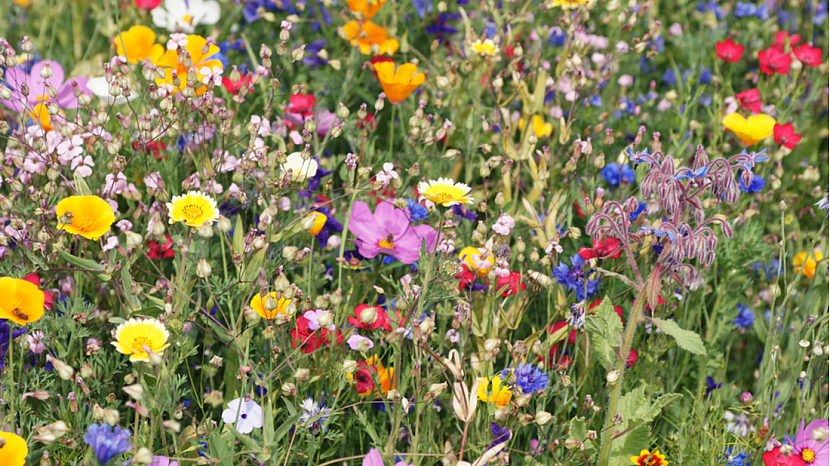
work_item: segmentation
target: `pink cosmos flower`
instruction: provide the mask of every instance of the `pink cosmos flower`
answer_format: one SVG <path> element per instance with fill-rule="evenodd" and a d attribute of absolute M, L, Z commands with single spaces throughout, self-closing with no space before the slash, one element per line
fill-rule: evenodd
<path fill-rule="evenodd" d="M 7 70 L 4 77 L 4 84 L 13 92 L 10 100 L 0 99 L 0 103 L 18 113 L 25 108 L 32 110 L 38 103 L 55 102 L 64 109 L 78 109 L 78 100 L 73 94 L 73 82 L 77 84 L 79 90 L 92 98 L 92 93 L 86 87 L 88 79 L 84 77 L 77 77 L 65 82 L 65 74 L 61 65 L 55 61 L 43 60 L 33 66 L 30 73 L 26 73 L 20 66 Z M 48 62 L 52 70 L 51 77 L 41 78 L 41 71 Z M 57 90 L 56 98 L 52 98 L 48 96 L 46 82 Z M 28 96 L 24 96 L 21 91 L 25 84 L 29 90 Z"/>
<path fill-rule="evenodd" d="M 796 434 L 796 438 L 793 448 L 793 456 L 797 456 L 804 460 L 806 466 L 826 466 L 830 465 L 830 442 L 827 435 L 823 435 L 823 440 L 817 440 L 814 430 L 821 429 L 828 429 L 830 422 L 824 419 L 818 419 L 813 421 L 805 428 L 805 422 L 803 419 Z"/>
<path fill-rule="evenodd" d="M 434 252 L 436 245 L 440 240 L 437 233 L 430 225 L 410 225 L 408 210 L 395 209 L 390 202 L 381 202 L 373 215 L 366 203 L 357 201 L 353 206 L 349 229 L 358 239 L 351 239 L 358 247 L 359 253 L 366 258 L 374 258 L 380 253 L 389 255 L 406 264 L 411 264 L 417 260 L 420 253 L 422 241 L 426 241 L 426 248 L 430 253 Z"/>

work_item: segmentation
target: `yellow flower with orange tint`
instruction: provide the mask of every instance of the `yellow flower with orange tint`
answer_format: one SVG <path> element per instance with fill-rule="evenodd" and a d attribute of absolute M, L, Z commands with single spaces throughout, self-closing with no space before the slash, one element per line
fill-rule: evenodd
<path fill-rule="evenodd" d="M 316 236 L 322 231 L 328 219 L 326 215 L 320 212 L 315 211 L 308 214 L 306 222 L 303 226 L 311 226 L 306 229 L 311 235 Z"/>
<path fill-rule="evenodd" d="M 169 345 L 168 341 L 169 333 L 161 322 L 152 318 L 140 320 L 132 318 L 117 327 L 115 334 L 116 341 L 111 342 L 120 353 L 130 356 L 130 362 L 145 361 L 150 362 L 150 351 L 160 356 Z"/>
<path fill-rule="evenodd" d="M 541 138 L 545 136 L 549 137 L 552 133 L 553 129 L 553 124 L 545 122 L 544 118 L 538 115 L 533 115 L 531 120 L 532 124 L 532 127 L 537 138 Z M 519 122 L 519 128 L 522 132 L 526 124 L 526 118 L 522 118 Z"/>
<path fill-rule="evenodd" d="M 582 4 L 586 3 L 590 0 L 548 0 L 547 6 L 551 8 L 556 7 L 560 7 L 563 9 L 573 9 L 577 8 Z"/>
<path fill-rule="evenodd" d="M 0 319 L 7 319 L 24 326 L 40 319 L 44 314 L 45 295 L 37 286 L 30 282 L 25 280 L 8 277 L 2 277 L 0 280 L 0 314 Z"/>
<path fill-rule="evenodd" d="M 253 297 L 250 303 L 251 308 L 264 319 L 272 320 L 279 314 L 290 317 L 295 313 L 295 307 L 292 300 L 289 300 L 282 297 L 278 298 L 276 292 L 272 292 L 264 296 L 258 294 Z M 274 301 L 269 304 L 269 297 Z"/>
<path fill-rule="evenodd" d="M 173 86 L 173 92 L 184 89 L 187 85 L 187 74 L 192 69 L 196 71 L 199 83 L 209 76 L 202 72 L 217 69 L 221 71 L 223 67 L 221 60 L 209 58 L 220 52 L 219 47 L 213 44 L 208 46 L 206 38 L 196 35 L 187 35 L 187 43 L 183 48 L 189 55 L 189 61 L 180 61 L 179 52 L 182 48 L 175 50 L 168 49 L 155 63 L 166 72 L 165 78 L 156 79 L 156 84 L 160 86 Z M 197 84 L 197 94 L 203 93 L 208 89 L 203 85 Z M 179 78 L 179 85 L 175 85 L 174 74 Z M 207 52 L 203 53 L 204 47 L 207 47 Z"/>
<path fill-rule="evenodd" d="M 96 196 L 73 196 L 62 199 L 58 204 L 56 210 L 58 221 L 57 228 L 72 234 L 80 235 L 88 239 L 96 240 L 109 230 L 115 219 L 114 210 L 108 202 Z"/>
<path fill-rule="evenodd" d="M 347 0 L 351 12 L 362 19 L 368 20 L 375 16 L 379 10 L 386 2 L 386 0 Z"/>
<path fill-rule="evenodd" d="M 502 381 L 501 376 L 497 375 L 491 378 L 483 377 L 478 379 L 478 400 L 490 403 L 495 403 L 499 407 L 503 407 L 507 405 L 512 398 L 512 389 L 506 384 L 502 385 Z"/>
<path fill-rule="evenodd" d="M 35 123 L 39 123 L 44 132 L 48 132 L 52 130 L 53 126 L 51 121 L 51 117 L 47 109 L 47 104 L 42 102 L 47 99 L 43 99 L 41 103 L 37 103 L 31 111 L 29 111 L 29 115 Z M 59 110 L 59 115 L 65 116 L 65 113 L 61 110 Z"/>
<path fill-rule="evenodd" d="M 24 466 L 25 460 L 29 452 L 27 444 L 23 438 L 11 432 L 0 431 L 0 443 L 3 443 L 0 447 L 0 463 L 4 466 Z"/>
<path fill-rule="evenodd" d="M 473 203 L 473 198 L 469 194 L 472 187 L 460 182 L 456 183 L 451 178 L 440 178 L 437 180 L 430 180 L 422 182 L 418 185 L 418 191 L 422 199 L 447 207 L 459 204 L 469 204 Z"/>
<path fill-rule="evenodd" d="M 143 61 L 150 57 L 154 61 L 161 57 L 164 53 L 164 46 L 155 43 L 156 35 L 152 29 L 142 25 L 136 25 L 115 37 L 115 43 L 118 55 L 126 57 L 129 63 L 135 63 Z"/>
<path fill-rule="evenodd" d="M 792 264 L 793 266 L 793 270 L 796 274 L 801 273 L 810 279 L 814 278 L 816 273 L 817 263 L 823 259 L 822 251 L 816 250 L 811 252 L 808 259 L 808 253 L 805 251 L 800 252 L 794 256 Z"/>
<path fill-rule="evenodd" d="M 732 113 L 723 118 L 722 123 L 727 129 L 732 132 L 741 140 L 744 145 L 749 146 L 753 145 L 772 135 L 776 121 L 770 116 L 763 114 L 752 115 L 748 119 L 737 113 Z"/>
<path fill-rule="evenodd" d="M 343 26 L 343 36 L 346 40 L 350 41 L 353 46 L 358 46 L 362 54 L 367 55 L 373 54 L 372 49 L 373 45 L 377 45 L 379 54 L 393 55 L 399 49 L 399 43 L 395 38 L 390 38 L 386 29 L 370 21 L 360 22 L 353 20 Z"/>
<path fill-rule="evenodd" d="M 217 207 L 216 202 L 213 198 L 198 191 L 189 191 L 187 194 L 173 197 L 172 201 L 167 204 L 169 215 L 169 223 L 183 222 L 187 225 L 199 229 L 207 222 L 211 223 L 217 220 L 219 216 L 219 211 Z"/>
<path fill-rule="evenodd" d="M 396 104 L 402 101 L 413 91 L 425 81 L 425 75 L 421 73 L 416 74 L 417 68 L 414 64 L 406 63 L 400 66 L 396 71 L 394 62 L 386 62 L 374 63 L 374 68 L 377 74 L 384 92 L 391 103 Z"/>
<path fill-rule="evenodd" d="M 655 450 L 655 453 L 650 453 L 649 450 L 641 450 L 640 455 L 630 457 L 630 461 L 635 465 L 642 466 L 667 466 L 669 463 L 665 459 L 665 455 L 660 454 L 659 450 Z"/>

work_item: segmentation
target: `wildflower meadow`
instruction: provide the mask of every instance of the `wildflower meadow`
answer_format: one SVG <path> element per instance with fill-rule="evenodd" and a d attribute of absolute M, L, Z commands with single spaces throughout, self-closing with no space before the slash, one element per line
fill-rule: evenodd
<path fill-rule="evenodd" d="M 829 51 L 828 1 L 799 0 L 1 0 L 0 13 L 0 466 L 392 466 L 668 466 L 830 466 L 828 226 Z"/>

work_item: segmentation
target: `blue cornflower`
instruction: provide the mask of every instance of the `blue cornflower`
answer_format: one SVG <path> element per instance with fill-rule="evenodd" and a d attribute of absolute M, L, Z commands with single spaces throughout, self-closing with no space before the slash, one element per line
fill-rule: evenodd
<path fill-rule="evenodd" d="M 696 7 L 698 12 L 705 13 L 712 12 L 718 20 L 724 19 L 724 14 L 717 1 L 715 0 L 710 0 L 706 1 L 699 1 Z"/>
<path fill-rule="evenodd" d="M 421 221 L 427 218 L 429 214 L 427 208 L 421 205 L 416 201 L 412 199 L 406 199 L 408 205 L 408 209 L 410 216 L 410 221 L 413 222 Z"/>
<path fill-rule="evenodd" d="M 768 280 L 771 280 L 778 276 L 778 273 L 781 268 L 779 259 L 776 258 L 771 260 L 768 265 L 761 262 L 755 262 L 753 265 L 753 270 L 757 273 L 765 275 Z"/>
<path fill-rule="evenodd" d="M 626 183 L 632 183 L 636 181 L 636 172 L 627 164 L 622 166 L 616 163 L 609 163 L 601 170 L 601 174 L 606 181 L 613 187 L 618 186 L 621 182 Z"/>
<path fill-rule="evenodd" d="M 577 254 L 571 257 L 572 268 L 560 260 L 559 266 L 553 268 L 552 276 L 556 279 L 558 283 L 564 286 L 570 291 L 576 293 L 578 301 L 582 301 L 596 294 L 597 288 L 600 284 L 598 279 L 586 279 L 586 273 L 582 268 L 585 260 Z"/>
<path fill-rule="evenodd" d="M 314 434 L 318 434 L 321 428 L 326 432 L 329 430 L 322 424 L 330 415 L 331 409 L 326 406 L 325 399 L 322 399 L 319 404 L 310 397 L 302 401 L 300 405 L 303 410 L 303 413 L 299 420 L 299 424 L 304 424 L 313 418 L 317 418 L 311 423 L 305 426 L 310 431 Z"/>
<path fill-rule="evenodd" d="M 492 447 L 510 440 L 512 433 L 507 427 L 502 427 L 495 423 L 491 421 L 491 432 L 494 437 L 490 445 Z"/>
<path fill-rule="evenodd" d="M 707 385 L 706 390 L 706 397 L 710 397 L 713 392 L 713 391 L 722 387 L 722 383 L 715 383 L 713 378 L 711 377 L 707 377 L 706 380 Z"/>
<path fill-rule="evenodd" d="M 749 458 L 749 454 L 734 447 L 730 446 L 723 452 L 725 453 L 727 462 L 726 466 L 750 466 Z"/>
<path fill-rule="evenodd" d="M 814 204 L 820 210 L 826 210 L 826 216 L 830 216 L 830 187 L 826 192 L 825 197 Z"/>
<path fill-rule="evenodd" d="M 531 364 L 520 363 L 519 366 L 511 367 L 504 369 L 500 372 L 502 380 L 512 380 L 511 373 L 515 378 L 515 385 L 519 387 L 524 394 L 531 394 L 539 390 L 545 391 L 549 385 L 549 379 L 546 373 L 541 371 L 535 366 Z"/>
<path fill-rule="evenodd" d="M 83 436 L 84 442 L 92 448 L 102 466 L 107 464 L 113 458 L 121 454 L 129 451 L 133 446 L 128 442 L 131 435 L 130 431 L 117 426 L 113 429 L 109 424 L 93 424 L 88 425 L 88 433 Z"/>
<path fill-rule="evenodd" d="M 736 307 L 739 311 L 738 315 L 735 318 L 731 323 L 740 329 L 744 329 L 748 328 L 752 326 L 755 320 L 755 316 L 753 311 L 749 308 L 743 305 L 737 305 Z"/>
<path fill-rule="evenodd" d="M 744 185 L 743 177 L 740 177 L 739 184 L 739 188 L 742 192 L 747 193 L 758 193 L 762 191 L 766 184 L 765 180 L 762 175 L 754 174 L 749 186 Z"/>
<path fill-rule="evenodd" d="M 10 341 L 9 339 L 10 333 L 13 340 L 27 331 L 26 327 L 18 330 L 12 330 L 6 320 L 0 320 L 0 368 L 5 367 L 5 355 L 9 347 Z"/>

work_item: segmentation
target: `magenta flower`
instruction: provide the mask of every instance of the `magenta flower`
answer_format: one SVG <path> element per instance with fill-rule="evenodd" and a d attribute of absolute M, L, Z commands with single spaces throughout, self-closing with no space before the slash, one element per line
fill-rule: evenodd
<path fill-rule="evenodd" d="M 38 103 L 55 102 L 64 109 L 78 109 L 78 101 L 73 92 L 73 83 L 77 84 L 80 91 L 92 97 L 92 93 L 88 90 L 86 85 L 88 80 L 86 77 L 75 77 L 66 82 L 63 68 L 59 63 L 49 60 L 43 60 L 33 66 L 31 72 L 27 74 L 22 68 L 18 67 L 6 71 L 4 85 L 11 89 L 12 97 L 8 100 L 0 99 L 0 103 L 18 113 L 25 108 L 31 111 Z M 51 77 L 45 78 L 41 77 L 41 71 L 47 63 L 51 66 L 52 73 Z M 46 83 L 51 84 L 57 92 L 55 98 L 49 98 Z M 24 85 L 28 87 L 28 97 L 20 93 Z"/>
<path fill-rule="evenodd" d="M 813 421 L 805 428 L 805 422 L 803 419 L 797 432 L 795 442 L 793 448 L 793 455 L 802 458 L 807 466 L 826 466 L 830 465 L 830 440 L 828 440 L 827 431 L 830 421 L 823 419 L 818 419 Z M 819 432 L 813 432 L 818 429 L 824 429 L 824 432 L 818 435 Z M 821 439 L 817 441 L 817 437 Z"/>
<path fill-rule="evenodd" d="M 437 232 L 431 227 L 427 225 L 411 225 L 408 214 L 408 210 L 395 209 L 389 201 L 380 202 L 373 215 L 365 202 L 356 201 L 353 206 L 349 229 L 358 239 L 351 239 L 357 245 L 360 254 L 366 258 L 374 258 L 380 253 L 389 255 L 406 264 L 411 264 L 418 260 L 421 247 L 422 240 L 426 241 L 426 247 L 429 252 L 434 252 L 436 244 L 439 240 Z"/>

